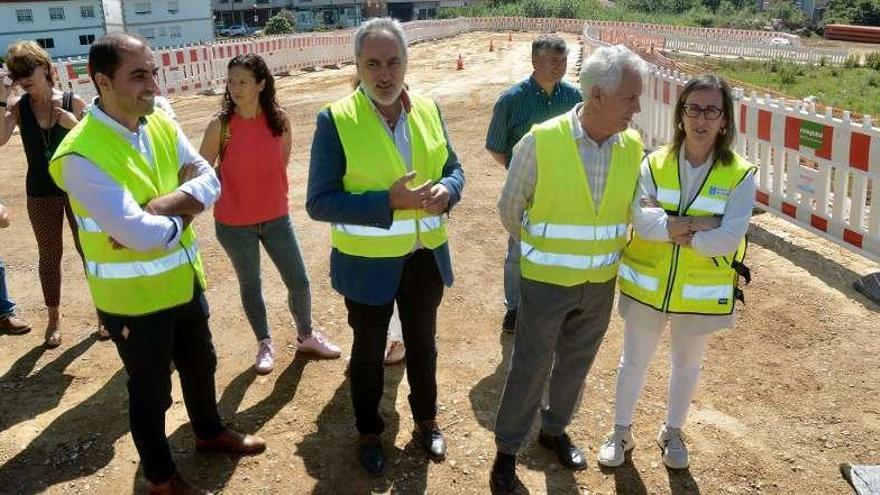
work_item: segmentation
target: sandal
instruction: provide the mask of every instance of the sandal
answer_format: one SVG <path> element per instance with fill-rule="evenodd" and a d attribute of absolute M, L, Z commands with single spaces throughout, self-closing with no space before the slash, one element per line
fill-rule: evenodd
<path fill-rule="evenodd" d="M 384 365 L 393 365 L 402 362 L 405 358 L 405 347 L 403 342 L 399 341 L 391 341 L 387 345 L 383 361 Z"/>
<path fill-rule="evenodd" d="M 62 338 L 61 333 L 59 327 L 48 327 L 46 331 L 44 343 L 44 347 L 48 349 L 52 349 L 56 348 L 60 346 L 62 342 Z"/>

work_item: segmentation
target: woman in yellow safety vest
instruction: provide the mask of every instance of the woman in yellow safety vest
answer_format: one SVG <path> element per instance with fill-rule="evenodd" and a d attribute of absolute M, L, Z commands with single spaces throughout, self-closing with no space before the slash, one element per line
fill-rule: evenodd
<path fill-rule="evenodd" d="M 714 331 L 732 327 L 734 300 L 742 298 L 738 285 L 739 277 L 749 278 L 748 271 L 742 263 L 746 248 L 745 238 L 755 197 L 754 166 L 730 148 L 736 131 L 731 90 L 726 82 L 713 75 L 702 75 L 690 79 L 679 96 L 674 111 L 675 134 L 672 142 L 648 155 L 641 164 L 640 184 L 632 207 L 633 237 L 624 252 L 619 271 L 620 298 L 619 311 L 625 322 L 623 351 L 619 363 L 615 402 L 615 426 L 602 445 L 598 455 L 599 463 L 613 468 L 625 462 L 625 453 L 634 447 L 631 425 L 636 403 L 643 387 L 646 370 L 668 320 L 670 324 L 671 362 L 667 416 L 657 439 L 664 463 L 675 470 L 689 466 L 689 455 L 681 434 L 699 377 L 702 358 L 709 338 Z"/>

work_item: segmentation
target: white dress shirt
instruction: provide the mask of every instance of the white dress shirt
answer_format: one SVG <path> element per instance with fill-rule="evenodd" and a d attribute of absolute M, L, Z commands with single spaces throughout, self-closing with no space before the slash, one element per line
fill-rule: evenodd
<path fill-rule="evenodd" d="M 115 181 L 90 160 L 78 155 L 69 155 L 62 170 L 63 180 L 68 194 L 85 207 L 104 232 L 124 246 L 137 251 L 147 251 L 155 249 L 169 249 L 176 246 L 182 231 L 182 219 L 178 216 L 171 217 L 146 213 L 129 191 Z M 213 205 L 220 193 L 220 184 L 211 166 L 194 148 L 176 122 L 177 132 L 178 167 L 193 163 L 198 169 L 198 176 L 180 185 L 177 190 L 186 193 L 201 203 L 206 209 Z M 150 165 L 156 167 L 144 121 L 140 123 L 136 132 L 132 132 L 106 114 L 98 105 L 94 104 L 90 110 L 93 117 L 106 124 L 117 133 L 136 150 L 142 154 Z"/>

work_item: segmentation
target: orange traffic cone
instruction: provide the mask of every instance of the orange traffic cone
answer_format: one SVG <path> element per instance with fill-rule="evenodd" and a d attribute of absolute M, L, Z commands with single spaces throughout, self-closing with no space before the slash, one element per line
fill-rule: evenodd
<path fill-rule="evenodd" d="M 512 32 L 509 32 L 508 35 L 508 41 L 511 42 L 512 40 Z"/>
<path fill-rule="evenodd" d="M 489 52 L 493 52 L 494 50 L 494 46 L 493 39 L 490 38 Z"/>
<path fill-rule="evenodd" d="M 461 54 L 459 54 L 458 57 L 456 64 L 456 70 L 460 71 L 461 70 L 463 69 L 463 60 Z"/>

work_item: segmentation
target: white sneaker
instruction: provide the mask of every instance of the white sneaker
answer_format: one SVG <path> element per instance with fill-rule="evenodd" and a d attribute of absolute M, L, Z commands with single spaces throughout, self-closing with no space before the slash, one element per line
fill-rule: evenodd
<path fill-rule="evenodd" d="M 663 452 L 662 459 L 665 465 L 672 469 L 686 469 L 689 465 L 689 456 L 688 451 L 683 439 L 681 429 L 669 427 L 664 424 L 657 438 L 657 442 Z"/>
<path fill-rule="evenodd" d="M 323 358 L 334 359 L 339 358 L 341 354 L 341 350 L 339 346 L 332 342 L 322 333 L 314 328 L 311 335 L 308 339 L 301 341 L 298 340 L 297 349 L 298 352 L 311 353 Z"/>
<path fill-rule="evenodd" d="M 608 435 L 600 447 L 597 460 L 599 464 L 609 467 L 617 467 L 621 465 L 625 462 L 625 454 L 634 448 L 634 442 L 632 434 L 631 426 L 625 426 L 615 425 L 614 428 Z"/>
<path fill-rule="evenodd" d="M 267 338 L 259 341 L 259 346 L 255 361 L 254 368 L 258 374 L 269 374 L 274 368 L 275 349 L 271 338 Z"/>

